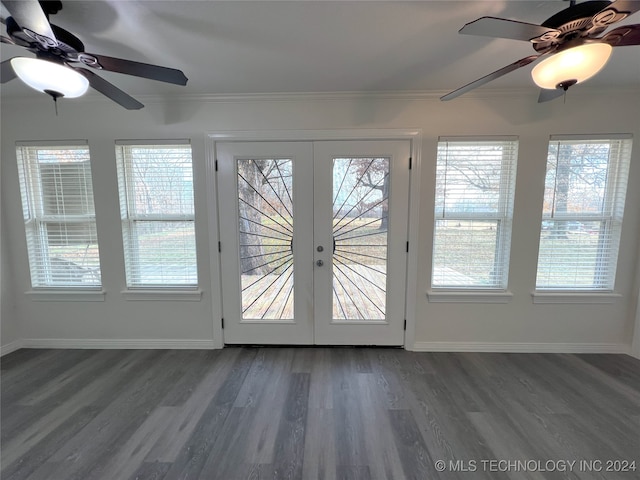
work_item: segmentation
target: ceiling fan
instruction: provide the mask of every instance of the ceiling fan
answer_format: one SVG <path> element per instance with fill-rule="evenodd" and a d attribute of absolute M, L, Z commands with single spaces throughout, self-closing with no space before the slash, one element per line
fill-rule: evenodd
<path fill-rule="evenodd" d="M 569 7 L 552 16 L 540 25 L 493 17 L 482 17 L 463 26 L 459 33 L 517 40 L 530 42 L 537 53 L 526 57 L 459 88 L 441 97 L 443 101 L 450 100 L 513 71 L 526 66 L 542 57 L 547 57 L 532 70 L 532 76 L 536 84 L 541 87 L 538 103 L 545 102 L 561 96 L 572 86 L 589 78 L 602 69 L 606 63 L 613 47 L 636 45 L 640 45 L 640 24 L 621 26 L 598 38 L 609 26 L 622 20 L 640 10 L 640 0 L 622 0 L 612 1 L 594 0 L 576 4 L 575 0 L 571 0 Z"/>
<path fill-rule="evenodd" d="M 0 83 L 6 83 L 17 76 L 31 87 L 48 94 L 55 100 L 61 97 L 76 97 L 82 95 L 90 86 L 128 110 L 141 109 L 144 105 L 111 83 L 100 77 L 89 69 L 110 71 L 185 86 L 188 80 L 181 70 L 100 55 L 85 52 L 82 41 L 69 32 L 49 22 L 49 15 L 57 13 L 62 7 L 62 3 L 58 1 L 16 0 L 1 0 L 11 15 L 5 20 L 8 37 L 0 36 L 1 43 L 21 46 L 34 53 L 36 57 L 15 57 L 0 63 Z"/>

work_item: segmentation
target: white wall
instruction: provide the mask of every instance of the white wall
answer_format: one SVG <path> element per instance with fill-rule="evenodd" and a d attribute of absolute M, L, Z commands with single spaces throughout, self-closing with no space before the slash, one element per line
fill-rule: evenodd
<path fill-rule="evenodd" d="M 0 356 L 9 353 L 20 346 L 20 341 L 19 322 L 16 313 L 16 305 L 15 300 L 12 270 L 12 264 L 10 261 L 9 245 L 7 235 L 8 230 L 5 220 L 6 218 L 4 212 L 6 203 L 3 201 L 0 207 L 1 214 L 0 219 L 0 311 Z"/>
<path fill-rule="evenodd" d="M 20 102 L 14 100 L 2 102 L 2 199 L 6 209 L 10 262 L 15 274 L 16 298 L 22 336 L 32 345 L 108 345 L 141 344 L 145 340 L 183 346 L 213 343 L 213 316 L 208 225 L 216 213 L 208 210 L 206 197 L 205 132 L 236 130 L 394 128 L 420 128 L 423 133 L 419 237 L 418 274 L 416 291 L 409 292 L 409 300 L 416 302 L 415 348 L 450 349 L 629 351 L 633 332 L 638 245 L 640 192 L 640 146 L 634 149 L 615 291 L 623 296 L 608 305 L 544 305 L 532 304 L 548 139 L 551 134 L 588 133 L 633 133 L 636 143 L 640 140 L 640 91 L 595 93 L 584 89 L 570 90 L 567 100 L 538 105 L 536 90 L 464 97 L 445 103 L 430 95 L 389 95 L 385 97 L 328 95 L 227 98 L 183 98 L 164 102 L 158 99 L 141 99 L 148 106 L 133 113 L 99 98 L 61 101 L 57 118 L 47 97 Z M 520 139 L 510 281 L 513 298 L 509 304 L 430 303 L 425 294 L 430 282 L 436 140 L 440 135 L 517 135 Z M 114 150 L 114 139 L 152 139 L 157 138 L 191 138 L 195 164 L 196 229 L 201 284 L 204 294 L 200 302 L 125 301 L 120 293 L 124 283 Z M 23 293 L 30 288 L 14 148 L 16 140 L 45 140 L 49 139 L 88 139 L 91 150 L 96 210 L 106 297 L 105 302 L 36 302 Z"/>
<path fill-rule="evenodd" d="M 632 306 L 635 300 L 635 319 L 634 316 L 634 312 L 633 307 L 630 311 L 630 316 L 635 325 L 634 327 L 631 354 L 640 359 L 640 241 L 638 244 L 638 255 L 636 271 L 635 287 L 633 291 L 636 297 L 632 299 Z"/>
<path fill-rule="evenodd" d="M 635 324 L 633 340 L 632 346 L 632 350 L 631 354 L 637 358 L 640 358 L 640 300 L 638 300 L 636 305 Z M 638 289 L 637 298 L 640 299 L 640 289 Z"/>

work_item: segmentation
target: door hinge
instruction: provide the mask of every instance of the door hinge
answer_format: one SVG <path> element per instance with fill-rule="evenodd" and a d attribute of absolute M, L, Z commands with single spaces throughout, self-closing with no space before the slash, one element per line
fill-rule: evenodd
<path fill-rule="evenodd" d="M 406 244 L 406 251 L 408 254 L 409 250 L 409 241 L 407 241 Z"/>
<path fill-rule="evenodd" d="M 409 170 L 413 169 L 412 168 L 412 157 L 409 157 Z"/>
<path fill-rule="evenodd" d="M 215 167 L 215 170 L 217 173 L 218 169 L 218 160 L 216 159 L 214 163 Z"/>
<path fill-rule="evenodd" d="M 221 318 L 221 328 L 224 329 L 224 318 Z"/>
<path fill-rule="evenodd" d="M 404 331 L 406 331 L 407 327 L 407 321 L 408 320 L 404 319 Z"/>
<path fill-rule="evenodd" d="M 221 252 L 221 243 L 222 242 L 218 241 L 218 252 Z"/>

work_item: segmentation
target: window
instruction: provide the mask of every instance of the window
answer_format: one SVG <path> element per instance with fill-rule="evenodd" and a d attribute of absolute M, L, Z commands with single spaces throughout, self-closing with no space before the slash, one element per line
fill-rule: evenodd
<path fill-rule="evenodd" d="M 191 148 L 189 144 L 132 144 L 118 143 L 116 148 L 126 275 L 127 287 L 166 287 L 173 286 L 188 287 L 197 285 L 197 271 L 194 214 L 193 181 Z"/>
<path fill-rule="evenodd" d="M 16 149 L 32 287 L 94 288 L 100 287 L 101 279 L 89 150 L 88 145 L 75 142 L 71 144 L 36 145 L 19 143 Z"/>
<path fill-rule="evenodd" d="M 631 137 L 619 138 L 552 137 L 549 145 L 536 284 L 538 290 L 594 290 L 613 291 L 631 151 Z"/>
<path fill-rule="evenodd" d="M 438 146 L 436 187 L 432 287 L 505 290 L 507 285 L 518 142 L 516 138 L 486 139 L 455 139 L 440 139 Z"/>

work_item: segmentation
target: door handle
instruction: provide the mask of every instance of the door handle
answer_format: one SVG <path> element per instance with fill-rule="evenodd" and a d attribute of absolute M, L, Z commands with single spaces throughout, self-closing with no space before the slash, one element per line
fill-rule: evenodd
<path fill-rule="evenodd" d="M 323 260 L 317 260 L 316 263 L 317 266 L 320 267 L 324 265 L 324 264 Z"/>

